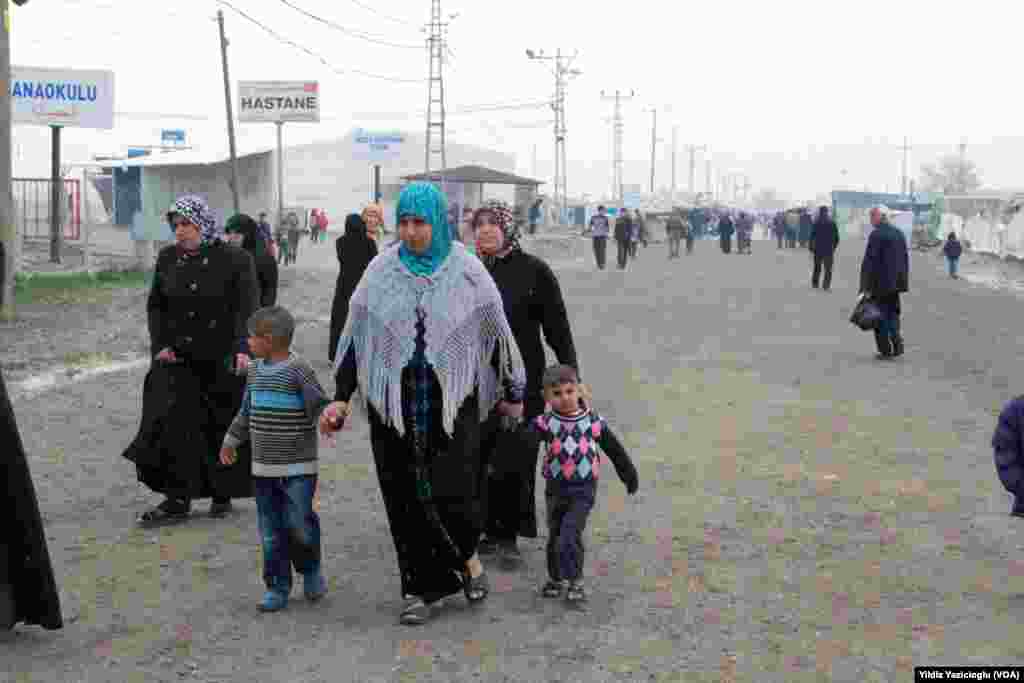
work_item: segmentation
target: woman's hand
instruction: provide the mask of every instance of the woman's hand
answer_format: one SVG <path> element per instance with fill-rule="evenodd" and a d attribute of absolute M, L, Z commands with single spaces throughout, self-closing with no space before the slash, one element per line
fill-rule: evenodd
<path fill-rule="evenodd" d="M 319 425 L 321 433 L 325 435 L 339 431 L 344 425 L 345 420 L 350 413 L 350 407 L 347 402 L 336 401 L 329 404 L 322 412 Z"/>
<path fill-rule="evenodd" d="M 173 350 L 169 346 L 159 352 L 156 357 L 157 361 L 172 363 L 177 361 L 176 355 Z"/>
<path fill-rule="evenodd" d="M 499 414 L 506 417 L 510 417 L 518 419 L 522 418 L 523 414 L 523 402 L 513 403 L 505 401 L 500 401 L 498 404 L 498 410 Z"/>
<path fill-rule="evenodd" d="M 220 449 L 219 458 L 221 464 L 226 466 L 235 464 L 237 461 L 237 454 L 236 449 L 224 446 Z"/>
<path fill-rule="evenodd" d="M 235 357 L 235 369 L 237 374 L 246 374 L 250 365 L 250 359 L 248 355 L 239 353 Z"/>

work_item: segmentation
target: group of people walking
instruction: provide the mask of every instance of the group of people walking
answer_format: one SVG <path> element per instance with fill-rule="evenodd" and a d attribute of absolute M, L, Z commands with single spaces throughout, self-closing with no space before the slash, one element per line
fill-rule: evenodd
<path fill-rule="evenodd" d="M 264 593 L 258 607 L 270 613 L 288 606 L 294 570 L 302 576 L 305 598 L 318 601 L 326 592 L 318 513 L 312 507 L 317 488 L 318 436 L 339 431 L 353 412 L 350 401 L 357 390 L 370 428 L 370 440 L 397 558 L 403 624 L 425 623 L 440 599 L 461 591 L 471 603 L 486 599 L 490 586 L 480 556 L 495 552 L 510 569 L 522 563 L 517 538 L 538 536 L 534 489 L 538 447 L 545 446 L 549 580 L 540 589 L 544 595 L 584 600 L 582 540 L 599 473 L 595 444 L 607 454 L 631 493 L 638 487 L 637 470 L 604 419 L 590 408 L 559 283 L 547 263 L 522 249 L 511 209 L 501 201 L 488 201 L 472 215 L 474 254 L 452 239 L 445 196 L 430 183 L 412 183 L 398 199 L 398 242 L 379 250 L 377 244 L 384 215 L 375 203 L 346 219 L 345 233 L 337 240 L 339 271 L 325 355 L 334 363 L 336 390 L 328 397 L 311 366 L 293 348 L 295 317 L 276 303 L 276 266 L 257 222 L 245 215 L 233 217 L 222 230 L 201 197 L 181 197 L 167 214 L 177 242 L 160 253 L 147 305 L 153 363 L 145 379 L 140 430 L 123 455 L 136 465 L 139 480 L 165 499 L 138 517 L 143 526 L 185 521 L 197 500 L 210 499 L 209 515 L 220 518 L 232 512 L 234 499 L 255 497 L 263 554 Z M 546 368 L 545 342 L 558 364 Z"/>

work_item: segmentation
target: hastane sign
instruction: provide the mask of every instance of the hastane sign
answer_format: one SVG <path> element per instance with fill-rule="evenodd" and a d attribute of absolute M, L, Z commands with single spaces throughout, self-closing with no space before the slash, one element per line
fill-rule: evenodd
<path fill-rule="evenodd" d="M 238 85 L 239 106 L 238 115 L 239 122 L 320 122 L 320 103 L 318 83 L 314 81 L 240 81 Z"/>
<path fill-rule="evenodd" d="M 57 69 L 36 67 L 12 66 L 10 78 L 10 94 L 13 123 L 20 124 L 107 129 L 114 129 L 114 75 L 112 71 Z"/>

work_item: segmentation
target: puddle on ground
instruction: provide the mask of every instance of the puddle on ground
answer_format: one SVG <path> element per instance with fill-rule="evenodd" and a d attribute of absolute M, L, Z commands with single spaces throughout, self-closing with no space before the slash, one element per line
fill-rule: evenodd
<path fill-rule="evenodd" d="M 54 370 L 31 376 L 24 380 L 11 383 L 10 388 L 11 394 L 18 397 L 24 397 L 41 393 L 53 389 L 105 375 L 128 371 L 148 366 L 150 362 L 149 356 L 140 356 L 130 360 L 113 362 L 86 368 L 63 365 Z"/>

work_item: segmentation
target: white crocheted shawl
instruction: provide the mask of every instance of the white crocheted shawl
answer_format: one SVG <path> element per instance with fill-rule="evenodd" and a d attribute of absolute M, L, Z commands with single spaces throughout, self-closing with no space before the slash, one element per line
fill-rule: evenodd
<path fill-rule="evenodd" d="M 372 405 L 385 422 L 404 435 L 401 393 L 401 374 L 411 361 L 415 350 L 417 309 L 425 311 L 425 357 L 437 376 L 443 395 L 443 427 L 447 435 L 453 435 L 455 418 L 464 401 L 478 388 L 480 420 L 485 420 L 500 398 L 505 381 L 521 389 L 526 383 L 524 364 L 505 315 L 501 297 L 493 279 L 480 261 L 468 253 L 462 245 L 456 244 L 440 267 L 428 277 L 416 276 L 399 260 L 399 244 L 395 244 L 372 260 L 352 296 L 347 319 L 336 349 L 336 369 L 341 365 L 350 346 L 355 350 L 359 391 L 364 402 Z M 499 351 L 499 378 L 491 363 L 496 346 Z"/>

